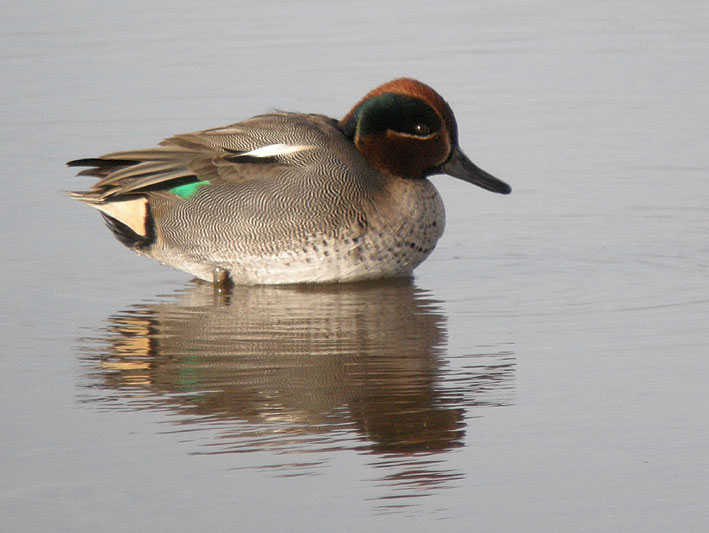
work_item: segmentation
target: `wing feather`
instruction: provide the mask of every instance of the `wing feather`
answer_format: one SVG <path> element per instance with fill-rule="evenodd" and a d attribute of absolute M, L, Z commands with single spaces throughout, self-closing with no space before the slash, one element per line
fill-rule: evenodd
<path fill-rule="evenodd" d="M 79 174 L 101 178 L 86 192 L 77 193 L 102 202 L 117 196 L 170 189 L 178 185 L 199 181 L 234 184 L 255 179 L 275 179 L 279 173 L 276 167 L 305 163 L 302 153 L 310 150 L 322 140 L 324 129 L 330 129 L 335 121 L 320 116 L 290 113 L 276 113 L 252 118 L 244 122 L 218 128 L 176 135 L 160 142 L 159 147 L 110 153 L 98 158 L 79 159 L 69 162 L 68 166 L 87 166 Z"/>

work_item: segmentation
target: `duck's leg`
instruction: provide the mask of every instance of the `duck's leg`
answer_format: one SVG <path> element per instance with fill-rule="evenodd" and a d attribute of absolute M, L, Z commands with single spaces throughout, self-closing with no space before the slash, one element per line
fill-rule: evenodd
<path fill-rule="evenodd" d="M 220 267 L 213 267 L 213 283 L 216 289 L 226 289 L 231 287 L 232 283 L 228 271 Z"/>

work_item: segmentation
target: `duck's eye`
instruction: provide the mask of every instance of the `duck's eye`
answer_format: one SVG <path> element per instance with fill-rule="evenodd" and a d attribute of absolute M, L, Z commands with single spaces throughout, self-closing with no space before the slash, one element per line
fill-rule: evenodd
<path fill-rule="evenodd" d="M 430 128 L 427 124 L 423 123 L 419 123 L 414 126 L 414 134 L 418 136 L 426 136 L 430 134 Z"/>

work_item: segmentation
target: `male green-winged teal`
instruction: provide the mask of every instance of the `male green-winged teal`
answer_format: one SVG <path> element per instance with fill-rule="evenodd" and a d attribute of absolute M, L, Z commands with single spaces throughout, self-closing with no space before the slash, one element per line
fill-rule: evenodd
<path fill-rule="evenodd" d="M 456 120 L 448 103 L 430 87 L 412 79 L 400 78 L 372 90 L 340 121 L 317 114 L 271 113 L 223 127 L 179 135 L 163 140 L 157 148 L 112 153 L 100 157 L 70 161 L 68 166 L 87 166 L 80 174 L 101 178 L 87 191 L 70 194 L 100 211 L 117 238 L 134 251 L 208 281 L 260 284 L 349 281 L 407 275 L 429 255 L 444 231 L 445 215 L 441 198 L 427 176 L 444 173 L 498 193 L 509 194 L 510 186 L 475 166 L 459 148 Z"/>

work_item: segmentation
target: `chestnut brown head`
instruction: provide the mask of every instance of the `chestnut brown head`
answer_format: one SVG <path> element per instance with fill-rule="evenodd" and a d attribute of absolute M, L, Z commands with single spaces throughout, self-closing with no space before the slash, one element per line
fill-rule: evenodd
<path fill-rule="evenodd" d="M 474 165 L 459 148 L 457 125 L 451 108 L 440 95 L 427 85 L 409 78 L 400 78 L 387 83 L 368 93 L 340 122 L 340 126 L 366 158 L 382 173 L 407 179 L 422 179 L 433 174 L 447 174 L 497 193 L 508 194 L 511 190 L 508 185 Z"/>

